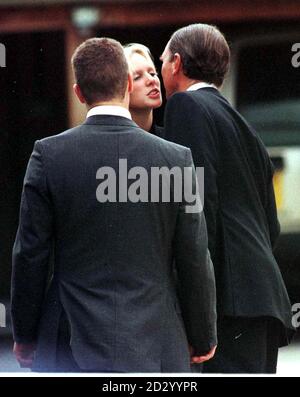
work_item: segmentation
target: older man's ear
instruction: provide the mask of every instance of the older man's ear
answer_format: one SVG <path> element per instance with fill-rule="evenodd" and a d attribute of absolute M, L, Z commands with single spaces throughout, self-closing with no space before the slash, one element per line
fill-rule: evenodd
<path fill-rule="evenodd" d="M 172 72 L 173 76 L 177 75 L 180 71 L 182 68 L 182 60 L 180 54 L 176 53 L 175 52 L 172 62 Z"/>

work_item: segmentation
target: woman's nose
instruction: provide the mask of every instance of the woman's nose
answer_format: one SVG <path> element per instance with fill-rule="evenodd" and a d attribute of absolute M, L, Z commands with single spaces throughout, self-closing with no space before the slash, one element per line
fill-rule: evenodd
<path fill-rule="evenodd" d="M 147 83 L 148 84 L 152 84 L 155 80 L 155 75 L 150 75 L 152 74 L 148 73 L 146 75 L 147 81 L 146 79 Z"/>

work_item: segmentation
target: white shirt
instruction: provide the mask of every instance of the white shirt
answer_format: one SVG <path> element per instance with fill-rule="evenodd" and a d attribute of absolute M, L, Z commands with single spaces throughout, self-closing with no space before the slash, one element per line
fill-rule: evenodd
<path fill-rule="evenodd" d="M 91 116 L 98 115 L 109 115 L 125 117 L 129 119 L 132 119 L 129 110 L 121 106 L 113 105 L 105 105 L 101 106 L 96 106 L 90 109 L 87 113 L 87 118 Z"/>
<path fill-rule="evenodd" d="M 200 83 L 196 83 L 187 88 L 187 91 L 192 91 L 197 90 L 201 88 L 205 88 L 208 87 L 217 89 L 217 87 L 213 84 L 211 84 L 203 82 L 198 82 Z"/>

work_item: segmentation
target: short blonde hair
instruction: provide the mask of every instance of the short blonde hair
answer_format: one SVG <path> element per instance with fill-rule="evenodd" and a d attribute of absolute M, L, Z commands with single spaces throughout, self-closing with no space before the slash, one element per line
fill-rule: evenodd
<path fill-rule="evenodd" d="M 138 43 L 129 43 L 131 44 L 127 44 L 123 47 L 124 49 L 125 55 L 127 59 L 128 62 L 130 62 L 131 58 L 134 54 L 138 54 L 142 56 L 146 59 L 150 61 L 154 64 L 154 60 L 150 51 L 148 47 L 142 44 Z"/>

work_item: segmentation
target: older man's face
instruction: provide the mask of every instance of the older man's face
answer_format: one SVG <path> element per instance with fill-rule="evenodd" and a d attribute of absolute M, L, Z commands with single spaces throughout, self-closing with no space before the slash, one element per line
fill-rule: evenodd
<path fill-rule="evenodd" d="M 162 55 L 161 55 L 160 59 L 162 62 L 161 72 L 166 92 L 166 97 L 169 98 L 176 90 L 175 78 L 172 72 L 172 63 L 171 59 L 172 59 L 171 53 L 169 49 L 167 44 Z"/>

